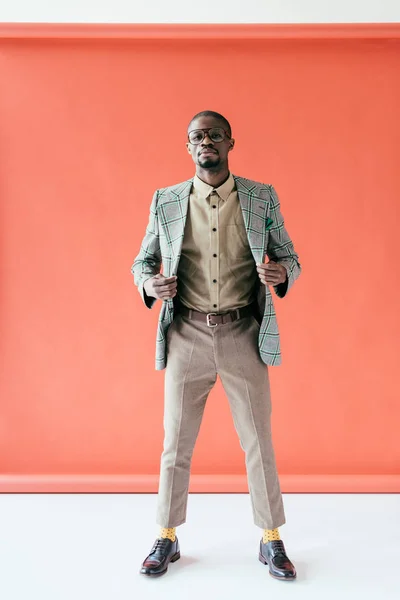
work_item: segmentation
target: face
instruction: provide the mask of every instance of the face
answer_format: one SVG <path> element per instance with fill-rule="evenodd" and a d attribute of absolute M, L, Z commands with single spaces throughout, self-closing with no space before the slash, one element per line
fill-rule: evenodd
<path fill-rule="evenodd" d="M 227 138 L 219 142 L 215 142 L 210 139 L 207 132 L 201 144 L 193 144 L 187 141 L 186 146 L 193 159 L 194 163 L 202 168 L 217 171 L 222 167 L 228 164 L 228 153 L 233 149 L 235 141 L 233 138 Z M 188 132 L 197 129 L 202 129 L 214 127 L 219 127 L 225 129 L 224 123 L 213 117 L 200 117 L 191 123 Z"/>

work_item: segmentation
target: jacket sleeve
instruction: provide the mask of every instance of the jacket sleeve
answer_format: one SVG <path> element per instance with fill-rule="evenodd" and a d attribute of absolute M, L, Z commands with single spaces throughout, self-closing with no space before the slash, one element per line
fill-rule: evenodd
<path fill-rule="evenodd" d="M 284 218 L 280 209 L 280 202 L 276 191 L 274 187 L 269 185 L 271 201 L 270 210 L 270 215 L 274 222 L 269 230 L 269 237 L 267 249 L 267 254 L 270 260 L 283 265 L 286 269 L 287 273 L 287 277 L 286 281 L 273 287 L 277 296 L 283 298 L 287 293 L 301 272 L 301 266 L 299 262 L 298 257 L 284 223 Z"/>
<path fill-rule="evenodd" d="M 131 267 L 131 272 L 134 277 L 134 282 L 137 287 L 143 301 L 148 308 L 152 308 L 157 299 L 147 295 L 143 287 L 146 280 L 154 276 L 160 272 L 162 260 L 159 239 L 159 230 L 157 210 L 158 192 L 157 189 L 153 196 L 150 208 L 149 222 L 147 226 L 145 235 L 142 241 L 139 253 L 136 257 Z"/>

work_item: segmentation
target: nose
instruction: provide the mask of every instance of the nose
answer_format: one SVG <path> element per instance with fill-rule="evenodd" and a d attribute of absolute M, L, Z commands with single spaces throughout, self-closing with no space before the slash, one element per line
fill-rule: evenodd
<path fill-rule="evenodd" d="M 213 144 L 213 142 L 209 136 L 209 133 L 207 132 L 206 131 L 205 136 L 202 143 L 203 144 L 205 143 L 207 139 Z"/>

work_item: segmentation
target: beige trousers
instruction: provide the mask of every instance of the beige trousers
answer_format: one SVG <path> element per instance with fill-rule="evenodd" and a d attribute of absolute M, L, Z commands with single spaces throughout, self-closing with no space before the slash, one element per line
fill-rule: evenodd
<path fill-rule="evenodd" d="M 259 324 L 253 315 L 212 328 L 178 314 L 169 328 L 167 334 L 167 365 L 165 371 L 164 408 L 164 446 L 161 460 L 156 523 L 162 527 L 176 527 L 185 522 L 186 518 L 190 470 L 193 451 L 200 427 L 207 398 L 219 375 L 229 402 L 235 428 L 238 434 L 241 446 L 245 453 L 245 462 L 254 522 L 258 527 L 272 529 L 277 528 L 286 522 L 271 435 L 271 404 L 268 366 L 260 359 L 258 347 Z"/>

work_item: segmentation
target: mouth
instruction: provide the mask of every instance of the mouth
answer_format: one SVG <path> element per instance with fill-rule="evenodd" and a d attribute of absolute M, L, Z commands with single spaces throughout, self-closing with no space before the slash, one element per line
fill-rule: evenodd
<path fill-rule="evenodd" d="M 208 154 L 216 154 L 218 153 L 214 150 L 205 150 L 200 153 L 201 155 Z"/>

